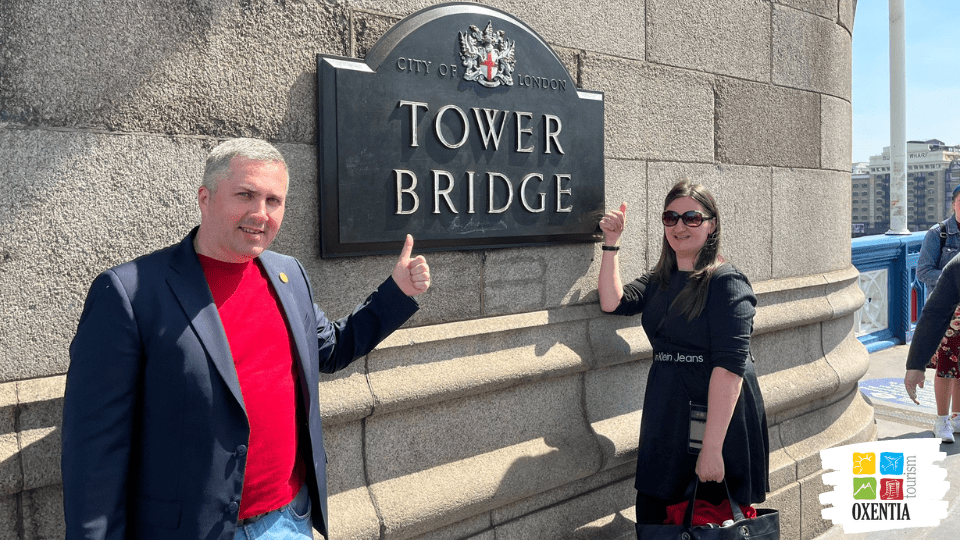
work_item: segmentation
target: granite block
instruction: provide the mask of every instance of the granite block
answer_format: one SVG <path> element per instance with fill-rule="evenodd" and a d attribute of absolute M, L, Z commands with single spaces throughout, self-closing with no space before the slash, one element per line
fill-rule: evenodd
<path fill-rule="evenodd" d="M 351 0 L 350 3 L 351 8 L 391 14 L 400 17 L 405 17 L 417 11 L 440 4 L 446 3 L 446 0 Z"/>
<path fill-rule="evenodd" d="M 532 3 L 521 0 L 483 0 L 483 4 L 505 11 L 528 25 L 553 47 L 565 47 L 590 50 L 621 57 L 642 59 L 644 55 L 644 11 L 642 0 L 631 4 L 631 9 L 609 9 L 608 5 L 596 2 L 582 2 L 575 0 L 558 0 L 542 3 Z M 596 32 L 596 28 L 606 28 L 612 31 Z M 584 36 L 591 36 L 586 44 Z M 591 86 L 583 86 L 588 89 L 595 90 Z"/>
<path fill-rule="evenodd" d="M 652 348 L 640 323 L 639 317 L 626 317 L 606 315 L 590 320 L 590 338 L 594 353 L 595 367 L 613 366 L 619 364 L 652 356 Z"/>
<path fill-rule="evenodd" d="M 854 29 L 855 14 L 856 0 L 839 0 L 839 22 L 851 35 Z"/>
<path fill-rule="evenodd" d="M 752 351 L 758 364 L 758 372 L 762 375 L 783 372 L 790 369 L 801 368 L 811 369 L 816 362 L 822 359 L 823 353 L 819 324 L 813 324 L 765 334 L 759 336 L 755 336 L 751 344 Z M 792 384 L 804 385 L 808 382 L 796 380 Z M 794 305 L 776 306 L 781 309 L 789 309 Z M 797 377 L 781 376 L 785 379 L 794 379 Z M 820 369 L 829 369 L 828 365 L 822 365 Z"/>
<path fill-rule="evenodd" d="M 769 477 L 770 486 L 771 490 L 776 491 L 797 481 L 796 461 L 787 454 L 783 447 L 781 435 L 781 425 L 777 424 L 768 424 L 768 431 L 770 448 Z"/>
<path fill-rule="evenodd" d="M 419 536 L 417 536 L 417 540 L 445 540 L 453 538 L 468 540 L 496 540 L 496 536 L 491 523 L 491 517 L 489 512 L 485 512 L 451 525 L 443 527 Z"/>
<path fill-rule="evenodd" d="M 704 185 L 714 194 L 720 211 L 721 235 L 721 253 L 753 282 L 770 279 L 774 253 L 772 231 L 772 222 L 776 220 L 770 215 L 773 193 L 770 168 L 719 164 L 704 164 L 669 162 L 653 162 L 648 167 L 650 198 L 650 207 L 648 227 L 659 234 L 648 234 L 651 267 L 655 265 L 660 252 L 663 228 L 660 217 L 663 199 L 675 183 L 685 178 Z"/>
<path fill-rule="evenodd" d="M 777 3 L 786 6 L 831 20 L 836 20 L 838 16 L 838 4 L 837 0 L 777 0 Z"/>
<path fill-rule="evenodd" d="M 841 270 L 806 276 L 766 281 L 754 284 L 754 289 L 758 297 L 758 311 L 755 319 L 754 336 L 789 328 L 842 318 L 854 314 L 864 302 L 858 283 L 859 273 L 855 267 L 849 266 Z"/>
<path fill-rule="evenodd" d="M 761 383 L 768 419 L 772 423 L 780 423 L 817 409 L 823 406 L 823 401 L 831 397 L 839 389 L 838 375 L 825 360 L 819 359 L 814 363 L 803 365 L 763 377 Z"/>
<path fill-rule="evenodd" d="M 775 86 L 722 77 L 717 84 L 716 116 L 716 134 L 717 160 L 726 163 L 748 165 L 816 168 L 820 166 L 821 127 L 820 96 L 813 93 Z M 778 193 L 774 181 L 773 192 Z"/>
<path fill-rule="evenodd" d="M 822 474 L 816 473 L 800 480 L 800 490 L 802 495 L 800 503 L 801 507 L 800 511 L 801 521 L 801 538 L 814 538 L 825 532 L 833 525 L 831 521 L 822 518 L 822 505 L 819 499 L 819 494 L 832 490 L 832 486 L 824 486 Z"/>
<path fill-rule="evenodd" d="M 24 483 L 24 477 L 19 438 L 17 432 L 9 432 L 5 433 L 0 433 L 0 497 L 8 496 L 12 496 L 22 491 Z"/>
<path fill-rule="evenodd" d="M 366 378 L 366 362 L 360 359 L 344 369 L 332 374 L 320 374 L 319 395 L 320 409 L 324 425 L 336 425 L 351 421 L 355 421 L 370 415 L 373 411 L 375 400 Z"/>
<path fill-rule="evenodd" d="M 793 329 L 801 325 L 809 325 L 833 318 L 834 310 L 827 297 L 823 295 L 824 286 L 821 282 L 818 286 L 805 289 L 788 289 L 767 294 L 760 297 L 755 324 L 754 336 L 764 333 Z"/>
<path fill-rule="evenodd" d="M 768 495 L 767 500 L 756 506 L 764 508 L 774 508 L 779 511 L 781 535 L 781 540 L 801 540 L 813 538 L 812 536 L 803 536 L 801 532 L 802 510 L 804 502 L 801 495 L 801 485 L 797 483 L 792 483 L 780 489 L 776 489 Z"/>
<path fill-rule="evenodd" d="M 830 20 L 825 18 L 773 3 L 772 40 L 773 44 L 772 59 L 772 80 L 774 84 L 826 94 L 849 101 L 851 97 L 851 84 L 852 40 L 850 32 L 836 22 L 836 11 Z M 833 9 L 837 10 L 837 3 L 833 2 Z"/>
<path fill-rule="evenodd" d="M 826 95 L 821 95 L 821 168 L 826 169 L 849 171 L 852 159 L 852 103 Z"/>
<path fill-rule="evenodd" d="M 751 0 L 712 0 L 682 3 L 671 0 L 647 0 L 647 61 L 732 76 L 739 78 L 766 82 L 770 81 L 770 3 Z"/>
<path fill-rule="evenodd" d="M 4 102 L 4 118 L 25 124 L 116 131 L 199 135 L 219 137 L 249 136 L 310 143 L 316 139 L 316 53 L 346 55 L 348 23 L 343 4 L 323 2 L 152 2 L 145 4 L 113 0 L 74 2 L 43 0 L 16 5 L 10 17 L 4 17 L 5 55 L 3 59 L 4 84 L 0 85 L 0 102 Z"/>
<path fill-rule="evenodd" d="M 634 512 L 626 513 L 633 505 L 636 496 L 632 478 L 579 496 L 563 503 L 497 526 L 497 540 L 523 540 L 535 538 L 604 539 L 618 537 L 634 529 Z"/>
<path fill-rule="evenodd" d="M 653 253 L 647 250 L 648 222 L 645 218 L 649 207 L 659 207 L 662 199 L 655 194 L 649 194 L 648 186 L 647 163 L 642 161 L 611 159 L 605 159 L 605 211 L 619 210 L 621 203 L 627 203 L 627 219 L 624 232 L 619 239 L 621 248 L 619 252 L 620 274 L 623 281 L 628 282 L 642 275 L 657 259 L 659 252 Z M 598 246 L 596 256 L 598 262 L 603 255 Z M 597 279 L 599 275 L 599 264 L 597 264 Z"/>
<path fill-rule="evenodd" d="M 54 485 L 59 486 L 61 482 L 60 458 L 61 454 L 61 441 L 59 425 L 52 427 L 33 429 L 22 429 L 19 434 L 20 442 L 20 456 L 23 469 L 24 484 L 23 489 L 28 490 Z"/>
<path fill-rule="evenodd" d="M 421 534 L 586 476 L 598 470 L 600 465 L 599 448 L 583 420 L 579 377 L 563 377 L 502 391 L 368 419 L 366 425 L 367 464 L 371 491 L 383 518 L 387 537 Z"/>
<path fill-rule="evenodd" d="M 531 247 L 485 251 L 483 263 L 483 315 L 501 315 L 557 307 L 563 305 L 583 302 L 587 298 L 593 299 L 596 287 L 595 248 L 592 243 L 557 246 Z"/>
<path fill-rule="evenodd" d="M 18 513 L 18 509 L 19 505 L 17 496 L 8 496 L 0 495 L 0 540 L 20 540 L 18 533 L 19 522 Z"/>
<path fill-rule="evenodd" d="M 587 477 L 567 483 L 552 490 L 535 495 L 511 504 L 505 505 L 492 511 L 491 516 L 494 525 L 501 525 L 534 513 L 544 510 L 593 491 L 606 488 L 624 481 L 631 481 L 635 478 L 636 464 L 631 463 L 600 471 Z"/>
<path fill-rule="evenodd" d="M 850 218 L 851 195 L 848 172 L 789 169 L 773 169 L 773 184 L 777 194 L 773 201 L 774 215 L 779 216 L 773 225 L 773 236 L 778 239 L 778 250 L 783 253 L 817 253 L 818 257 L 776 257 L 773 267 L 773 278 L 777 278 L 824 273 L 848 269 L 851 263 Z"/>
<path fill-rule="evenodd" d="M 350 11 L 351 23 L 351 41 L 348 56 L 364 59 L 369 51 L 383 35 L 402 18 L 398 16 L 391 16 L 354 9 Z"/>
<path fill-rule="evenodd" d="M 797 476 L 803 478 L 816 472 L 821 468 L 819 450 L 866 440 L 867 436 L 876 432 L 873 409 L 864 399 L 855 386 L 841 389 L 842 397 L 833 403 L 826 402 L 817 410 L 783 421 L 781 432 L 785 450 L 789 456 L 797 462 Z"/>
<path fill-rule="evenodd" d="M 364 462 L 363 439 L 363 422 L 350 422 L 345 424 L 333 426 L 324 425 L 324 445 L 327 453 L 328 489 L 330 495 L 366 487 L 366 475 Z"/>
<path fill-rule="evenodd" d="M 565 67 L 577 88 L 582 89 L 580 71 L 580 53 L 579 49 L 561 48 L 554 47 L 554 50 L 561 62 Z"/>
<path fill-rule="evenodd" d="M 63 518 L 63 500 L 62 489 L 60 484 L 22 492 L 22 512 L 23 534 L 21 540 L 63 540 L 66 535 L 66 528 Z"/>
<path fill-rule="evenodd" d="M 72 339 L 89 284 L 98 273 L 116 264 L 179 241 L 199 219 L 196 198 L 204 159 L 212 141 L 161 136 L 124 136 L 43 130 L 0 129 L 0 175 L 11 185 L 0 197 L 0 219 L 9 224 L 0 235 L 5 255 L 0 258 L 0 305 L 6 306 L 5 324 L 0 327 L 0 342 L 15 353 L 0 363 L 0 382 L 64 374 L 68 361 L 68 345 Z"/>
<path fill-rule="evenodd" d="M 431 333 L 418 334 L 414 328 L 404 332 L 369 355 L 369 384 L 376 401 L 376 415 L 515 386 L 532 381 L 585 370 L 592 358 L 585 320 L 551 321 L 552 312 L 538 312 L 533 314 L 483 319 L 469 323 L 453 323 L 445 340 L 430 341 Z M 418 342 L 415 346 L 393 346 L 407 335 Z M 526 321 L 533 325 L 503 330 L 499 323 L 524 325 Z M 583 315 L 593 314 L 593 305 L 576 309 Z M 546 317 L 541 323 L 534 323 L 541 315 Z"/>
<path fill-rule="evenodd" d="M 821 326 L 826 354 L 825 359 L 838 376 L 840 385 L 857 384 L 870 367 L 870 357 L 866 349 L 855 336 L 853 326 L 853 315 L 836 320 L 825 322 Z"/>
<path fill-rule="evenodd" d="M 587 417 L 598 439 L 603 455 L 605 468 L 621 465 L 636 459 L 636 455 L 644 389 L 647 382 L 647 375 L 650 367 L 649 362 L 632 362 L 603 369 L 593 370 L 584 375 L 584 388 Z"/>
<path fill-rule="evenodd" d="M 65 376 L 44 378 L 17 382 L 20 413 L 19 430 L 20 457 L 23 470 L 24 490 L 32 490 L 48 486 L 58 486 L 61 482 L 60 458 L 61 454 L 61 442 L 60 431 L 65 383 Z"/>
<path fill-rule="evenodd" d="M 706 162 L 714 162 L 714 79 L 707 74 L 665 67 L 587 52 L 583 57 L 583 88 L 605 92 L 605 156 L 609 159 L 643 159 Z"/>
<path fill-rule="evenodd" d="M 864 295 L 858 284 L 859 278 L 859 271 L 852 265 L 846 269 L 823 275 L 828 278 L 826 290 L 834 314 L 833 319 L 840 319 L 856 313 L 862 306 L 864 302 Z M 853 326 L 853 320 L 849 324 Z"/>
<path fill-rule="evenodd" d="M 380 524 L 368 490 L 364 487 L 344 491 L 331 495 L 328 500 L 328 506 L 330 514 L 328 522 L 328 531 L 331 538 L 358 540 L 380 540 Z"/>
<path fill-rule="evenodd" d="M 3 501 L 5 496 L 11 496 L 23 490 L 23 470 L 21 462 L 20 447 L 17 430 L 17 420 L 19 413 L 17 397 L 17 383 L 5 383 L 0 385 L 0 501 Z M 2 523 L 2 514 L 4 510 L 0 509 L 0 523 Z"/>

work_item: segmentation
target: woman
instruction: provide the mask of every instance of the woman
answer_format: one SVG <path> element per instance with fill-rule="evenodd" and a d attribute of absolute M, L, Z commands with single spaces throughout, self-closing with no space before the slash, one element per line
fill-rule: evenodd
<path fill-rule="evenodd" d="M 763 501 L 768 490 L 768 445 L 765 414 L 750 355 L 750 344 L 756 300 L 748 279 L 720 256 L 721 220 L 713 195 L 704 187 L 685 180 L 676 184 L 666 196 L 662 217 L 664 236 L 660 258 L 654 270 L 625 286 L 620 282 L 617 246 L 626 221 L 626 203 L 600 220 L 604 240 L 598 290 L 603 311 L 623 315 L 642 313 L 641 323 L 653 347 L 654 356 L 645 389 L 636 480 L 638 523 L 664 523 L 667 506 L 684 501 L 684 493 L 696 475 L 703 484 L 698 487 L 697 498 L 720 504 L 727 497 L 722 482 L 725 478 L 733 499 L 744 505 Z M 706 423 L 700 446 L 691 438 L 691 416 L 706 405 Z"/>

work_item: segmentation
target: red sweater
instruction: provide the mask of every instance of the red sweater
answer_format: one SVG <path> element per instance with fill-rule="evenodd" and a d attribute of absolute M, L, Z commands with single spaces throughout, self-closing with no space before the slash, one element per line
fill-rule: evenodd
<path fill-rule="evenodd" d="M 297 380 L 291 337 L 276 292 L 268 281 L 265 271 L 256 259 L 245 263 L 228 263 L 200 255 L 200 261 L 227 337 L 240 384 L 250 430 L 239 517 L 243 519 L 277 509 L 293 500 L 303 483 L 305 469 L 297 450 L 298 433 L 297 416 Z"/>

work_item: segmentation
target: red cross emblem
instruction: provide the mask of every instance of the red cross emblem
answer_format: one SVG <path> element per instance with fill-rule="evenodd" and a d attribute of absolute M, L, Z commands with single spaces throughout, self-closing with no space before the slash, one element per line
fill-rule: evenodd
<path fill-rule="evenodd" d="M 487 80 L 492 80 L 497 66 L 497 64 L 493 57 L 493 53 L 488 51 L 485 61 L 480 64 L 487 67 L 487 74 L 486 76 Z"/>

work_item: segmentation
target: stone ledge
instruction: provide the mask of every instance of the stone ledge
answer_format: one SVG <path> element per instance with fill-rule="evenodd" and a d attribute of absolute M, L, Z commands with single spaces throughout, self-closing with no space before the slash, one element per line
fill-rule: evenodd
<path fill-rule="evenodd" d="M 61 480 L 60 473 L 60 423 L 65 376 L 56 376 L 0 384 L 0 495 L 9 495 L 59 484 Z"/>
<path fill-rule="evenodd" d="M 759 379 L 769 423 L 776 424 L 797 416 L 797 409 L 814 402 L 817 407 L 822 406 L 824 401 L 833 396 L 843 382 L 826 360 L 821 358 L 817 361 L 782 370 L 760 377 Z"/>
<path fill-rule="evenodd" d="M 524 443 L 408 475 L 373 484 L 368 487 L 383 517 L 387 537 L 409 537 L 451 524 L 464 516 L 490 511 L 503 505 L 556 487 L 573 478 L 586 476 L 589 472 L 581 468 L 575 455 L 557 451 L 540 440 Z M 467 471 L 473 471 L 468 482 L 464 477 Z M 516 468 L 513 463 L 527 463 L 522 468 Z M 467 484 L 473 489 L 463 489 Z"/>
<path fill-rule="evenodd" d="M 380 540 L 380 521 L 370 497 L 369 491 L 364 487 L 354 489 L 330 495 L 328 500 L 329 514 L 328 525 L 330 534 L 335 538 L 348 538 L 356 540 Z"/>
<path fill-rule="evenodd" d="M 493 333 L 530 328 L 551 324 L 586 320 L 594 318 L 599 310 L 594 304 L 576 306 L 509 315 L 498 316 L 472 320 L 460 321 L 437 325 L 398 329 L 377 346 L 377 351 L 394 347 L 407 346 L 437 342 L 445 342 L 453 339 L 488 335 Z"/>
<path fill-rule="evenodd" d="M 618 538 L 634 530 L 634 513 L 632 509 L 635 498 L 633 487 L 633 479 L 629 478 L 566 500 L 554 506 L 544 508 L 511 521 L 496 525 L 496 539 L 501 540 L 525 540 L 535 538 L 565 538 L 581 540 Z"/>
<path fill-rule="evenodd" d="M 785 454 L 795 465 L 795 478 L 804 478 L 821 469 L 819 451 L 823 449 L 876 439 L 876 426 L 872 407 L 866 402 L 855 385 L 852 390 L 836 402 L 801 416 L 786 421 L 781 424 L 778 441 L 771 440 L 771 448 L 782 448 Z M 782 487 L 771 485 L 774 490 Z"/>
<path fill-rule="evenodd" d="M 0 385 L 0 496 L 13 495 L 23 490 L 23 471 L 21 462 L 20 447 L 17 430 L 19 413 L 17 398 L 17 383 L 5 383 Z M 0 504 L 0 524 L 3 524 L 3 515 L 2 504 Z"/>
<path fill-rule="evenodd" d="M 757 335 L 840 318 L 854 314 L 861 306 L 864 298 L 858 283 L 859 272 L 852 265 L 843 270 L 815 275 L 766 281 L 754 285 L 754 290 L 758 297 L 758 306 L 754 334 Z M 798 312 L 802 316 L 797 318 Z"/>
<path fill-rule="evenodd" d="M 596 490 L 605 488 L 623 481 L 628 481 L 632 484 L 635 477 L 636 463 L 629 463 L 597 473 L 585 478 L 574 481 L 554 489 L 497 509 L 492 512 L 492 521 L 496 526 L 559 504 L 565 501 Z"/>
<path fill-rule="evenodd" d="M 641 417 L 641 411 L 597 422 L 591 425 L 598 439 L 607 443 L 601 445 L 603 452 L 603 467 L 608 468 L 623 465 L 637 460 L 638 442 L 638 433 Z"/>
<path fill-rule="evenodd" d="M 512 387 L 521 384 L 587 370 L 592 353 L 587 337 L 588 326 L 583 320 L 570 323 L 548 323 L 539 327 L 493 333 L 487 336 L 455 339 L 426 346 L 416 346 L 414 350 L 392 349 L 376 351 L 367 357 L 368 372 L 367 376 L 376 401 L 374 415 L 391 413 L 406 409 Z"/>
<path fill-rule="evenodd" d="M 336 404 L 324 402 L 325 421 L 335 424 L 373 415 L 384 414 L 511 387 L 519 384 L 650 358 L 652 350 L 637 318 L 607 317 L 594 303 L 577 306 L 398 330 L 366 358 L 368 388 L 356 375 L 351 375 L 349 384 L 342 379 L 320 383 L 338 388 Z M 754 336 L 847 317 L 859 309 L 862 299 L 855 267 L 811 276 L 761 282 L 755 286 L 759 299 Z M 780 411 L 791 406 L 787 404 L 773 409 Z"/>

